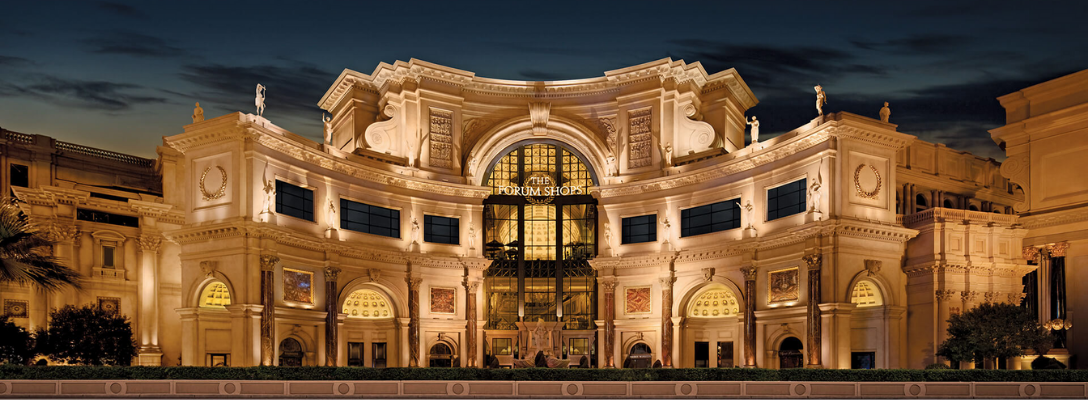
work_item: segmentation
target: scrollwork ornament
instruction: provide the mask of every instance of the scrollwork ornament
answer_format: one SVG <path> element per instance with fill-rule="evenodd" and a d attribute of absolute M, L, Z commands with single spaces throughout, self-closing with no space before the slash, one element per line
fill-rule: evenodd
<path fill-rule="evenodd" d="M 225 194 L 227 187 L 227 172 L 222 166 L 215 166 L 220 171 L 222 178 L 221 184 L 217 191 L 210 194 L 205 185 L 205 181 L 208 174 L 211 171 L 212 167 L 207 167 L 202 174 L 199 183 L 199 187 L 204 201 L 208 201 L 222 198 Z"/>
<path fill-rule="evenodd" d="M 855 169 L 854 180 L 855 188 L 859 197 L 870 199 L 875 199 L 879 193 L 882 186 L 882 179 L 876 167 L 870 164 L 861 164 Z M 860 180 L 860 174 L 866 165 L 868 166 L 874 174 L 876 178 L 876 187 L 871 191 L 867 191 L 862 188 Z"/>

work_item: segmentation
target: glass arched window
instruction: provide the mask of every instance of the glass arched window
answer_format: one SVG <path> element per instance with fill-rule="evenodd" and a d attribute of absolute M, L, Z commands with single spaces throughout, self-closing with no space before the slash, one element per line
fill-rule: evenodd
<path fill-rule="evenodd" d="M 226 306 L 231 304 L 230 294 L 225 283 L 218 281 L 214 281 L 205 286 L 201 293 L 200 298 L 199 306 L 207 308 L 223 308 Z"/>
<path fill-rule="evenodd" d="M 361 289 L 352 292 L 344 303 L 343 308 L 343 312 L 349 318 L 372 319 L 392 318 L 394 316 L 388 300 L 385 296 L 376 291 L 368 289 Z"/>
<path fill-rule="evenodd" d="M 688 314 L 689 317 L 698 318 L 711 318 L 733 316 L 737 315 L 741 306 L 732 291 L 727 289 L 722 288 L 705 291 L 692 301 Z"/>
<path fill-rule="evenodd" d="M 593 271 L 587 261 L 597 254 L 597 227 L 596 200 L 589 194 L 596 181 L 595 177 L 584 158 L 577 152 L 557 142 L 520 142 L 492 163 L 483 182 L 492 189 L 492 194 L 484 203 L 484 255 L 493 261 L 485 273 L 485 290 L 487 301 L 488 329 L 515 330 L 517 321 L 563 321 L 565 329 L 594 330 L 596 284 Z"/>
<path fill-rule="evenodd" d="M 880 306 L 884 304 L 882 296 L 876 285 L 870 281 L 862 280 L 857 283 L 854 287 L 851 294 L 851 303 L 856 304 L 858 308 Z"/>

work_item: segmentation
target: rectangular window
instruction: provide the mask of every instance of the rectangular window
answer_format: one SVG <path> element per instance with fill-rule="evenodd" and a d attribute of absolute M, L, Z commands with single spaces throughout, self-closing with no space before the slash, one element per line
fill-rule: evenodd
<path fill-rule="evenodd" d="M 103 259 L 102 268 L 111 268 L 115 267 L 115 252 L 116 248 L 112 246 L 103 246 Z"/>
<path fill-rule="evenodd" d="M 733 342 L 717 342 L 717 359 L 719 368 L 731 368 L 734 366 L 733 355 Z"/>
<path fill-rule="evenodd" d="M 364 343 L 358 342 L 348 342 L 348 366 L 356 366 L 360 367 L 363 366 L 363 349 Z"/>
<path fill-rule="evenodd" d="M 625 218 L 622 219 L 622 244 L 626 244 L 648 242 L 656 241 L 656 214 Z"/>
<path fill-rule="evenodd" d="M 139 227 L 139 218 L 134 216 L 128 216 L 109 213 L 105 212 L 82 209 L 77 209 L 77 220 L 131 227 Z"/>
<path fill-rule="evenodd" d="M 10 186 L 29 187 L 29 167 L 24 165 L 14 164 L 10 164 L 9 173 L 10 171 Z"/>
<path fill-rule="evenodd" d="M 586 338 L 571 338 L 569 341 L 569 346 L 568 353 L 570 356 L 574 356 L 589 355 L 589 340 Z"/>
<path fill-rule="evenodd" d="M 491 350 L 493 355 L 513 355 L 512 338 L 492 338 L 492 346 Z"/>
<path fill-rule="evenodd" d="M 428 215 L 425 215 L 424 228 L 424 242 L 450 244 L 459 244 L 459 219 Z"/>
<path fill-rule="evenodd" d="M 697 368 L 707 368 L 709 361 L 709 342 L 696 341 L 694 345 L 694 350 L 695 354 L 694 358 L 695 364 L 693 365 Z"/>
<path fill-rule="evenodd" d="M 372 367 L 377 368 L 385 368 L 387 365 L 387 347 L 385 342 L 376 342 L 372 344 Z"/>
<path fill-rule="evenodd" d="M 216 367 L 230 367 L 230 354 L 224 353 L 208 353 L 208 362 L 207 366 Z"/>
<path fill-rule="evenodd" d="M 851 369 L 875 369 L 875 352 L 851 352 Z"/>
<path fill-rule="evenodd" d="M 686 237 L 739 228 L 741 224 L 740 199 L 734 199 L 687 209 L 681 211 L 681 237 Z"/>
<path fill-rule="evenodd" d="M 341 198 L 341 228 L 366 233 L 396 238 L 400 238 L 400 211 L 359 203 Z"/>
<path fill-rule="evenodd" d="M 787 216 L 804 212 L 806 207 L 806 178 L 768 190 L 767 193 L 767 221 L 773 220 Z"/>
<path fill-rule="evenodd" d="M 282 214 L 310 221 L 314 221 L 314 213 L 313 190 L 308 189 L 277 180 L 276 183 L 276 213 Z"/>

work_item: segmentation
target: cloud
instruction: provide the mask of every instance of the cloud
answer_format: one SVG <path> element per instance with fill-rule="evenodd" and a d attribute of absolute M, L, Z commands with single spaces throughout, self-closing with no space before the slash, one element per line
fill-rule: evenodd
<path fill-rule="evenodd" d="M 860 49 L 885 51 L 897 54 L 912 55 L 919 54 L 928 55 L 938 53 L 947 53 L 960 50 L 972 44 L 972 38 L 965 36 L 957 35 L 924 33 L 912 35 L 905 37 L 880 41 L 851 40 L 852 44 Z"/>
<path fill-rule="evenodd" d="M 203 102 L 215 105 L 227 110 L 250 112 L 255 111 L 253 103 L 256 83 L 260 83 L 267 87 L 266 115 L 284 115 L 297 118 L 317 124 L 321 110 L 315 105 L 335 78 L 336 75 L 304 63 L 292 62 L 288 65 L 229 66 L 220 64 L 193 64 L 184 66 L 179 74 L 180 78 L 195 85 L 197 89 L 189 96 Z"/>
<path fill-rule="evenodd" d="M 121 3 L 102 1 L 100 1 L 95 4 L 98 8 L 105 11 L 119 16 L 135 18 L 140 18 L 147 17 L 145 13 L 130 5 Z"/>
<path fill-rule="evenodd" d="M 100 35 L 83 41 L 90 47 L 89 52 L 100 54 L 117 54 L 151 58 L 167 58 L 187 55 L 186 51 L 158 37 L 127 31 L 118 31 Z"/>
<path fill-rule="evenodd" d="M 167 103 L 166 98 L 142 95 L 133 92 L 144 88 L 139 85 L 106 81 L 92 81 L 62 78 L 37 74 L 29 77 L 29 82 L 20 84 L 10 82 L 0 81 L 0 95 L 7 96 L 20 96 L 34 99 L 59 106 L 114 112 L 128 110 L 139 104 L 160 103 Z"/>
<path fill-rule="evenodd" d="M 858 62 L 855 56 L 845 51 L 821 46 L 780 46 L 765 44 L 735 44 L 697 39 L 670 40 L 671 44 L 679 48 L 673 57 L 700 61 L 709 73 L 735 67 L 749 85 L 760 90 L 761 95 L 775 95 L 789 93 L 796 93 L 798 81 L 808 85 L 831 82 L 835 76 L 886 76 L 888 67 Z"/>
<path fill-rule="evenodd" d="M 19 57 L 9 56 L 0 55 L 0 67 L 4 67 L 15 68 L 29 66 L 34 64 L 31 60 L 24 58 Z"/>

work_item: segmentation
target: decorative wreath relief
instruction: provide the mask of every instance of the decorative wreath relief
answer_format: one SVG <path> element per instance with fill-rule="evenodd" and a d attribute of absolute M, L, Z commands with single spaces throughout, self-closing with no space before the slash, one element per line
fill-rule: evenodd
<path fill-rule="evenodd" d="M 220 172 L 222 176 L 221 185 L 217 191 L 213 193 L 209 193 L 205 186 L 205 179 L 212 168 L 208 167 L 205 169 L 200 179 L 199 186 L 204 201 L 218 199 L 224 196 L 227 186 L 227 173 L 224 168 L 220 166 L 215 166 Z"/>
<path fill-rule="evenodd" d="M 876 187 L 871 191 L 867 191 L 862 188 L 860 181 L 860 173 L 867 164 L 859 164 L 855 171 L 854 176 L 855 189 L 860 197 L 870 199 L 875 199 L 881 188 L 882 182 L 881 177 L 876 167 L 872 165 L 868 165 L 876 177 Z"/>

